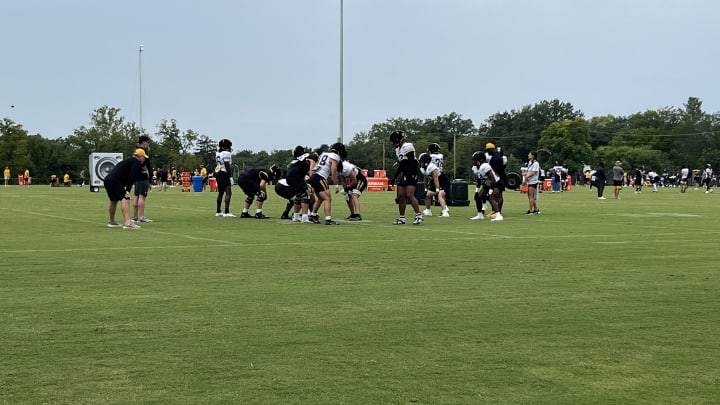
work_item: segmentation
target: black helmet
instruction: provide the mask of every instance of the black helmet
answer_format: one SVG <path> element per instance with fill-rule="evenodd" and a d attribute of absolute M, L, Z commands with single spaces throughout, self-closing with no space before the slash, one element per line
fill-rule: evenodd
<path fill-rule="evenodd" d="M 221 139 L 218 144 L 220 150 L 230 150 L 232 146 L 232 142 L 228 139 Z"/>
<path fill-rule="evenodd" d="M 390 134 L 390 140 L 393 145 L 399 146 L 405 138 L 405 134 L 404 131 L 398 130 L 394 131 Z"/>
<path fill-rule="evenodd" d="M 337 142 L 330 146 L 330 151 L 333 151 L 339 155 L 341 159 L 346 159 L 347 157 L 347 152 L 344 144 L 339 142 Z"/>
<path fill-rule="evenodd" d="M 270 172 L 274 180 L 276 180 L 280 178 L 282 174 L 282 172 L 281 168 L 276 165 L 272 165 L 269 169 Z"/>
<path fill-rule="evenodd" d="M 440 145 L 437 143 L 432 143 L 428 145 L 428 148 L 427 148 L 430 153 L 439 153 L 440 151 Z"/>
<path fill-rule="evenodd" d="M 486 160 L 486 156 L 484 152 L 480 151 L 477 151 L 473 153 L 472 158 L 474 162 L 485 162 Z"/>
<path fill-rule="evenodd" d="M 305 153 L 305 149 L 303 146 L 299 145 L 298 145 L 294 147 L 292 153 L 293 153 L 293 157 L 297 158 L 298 157 Z"/>
<path fill-rule="evenodd" d="M 430 163 L 431 159 L 430 155 L 427 153 L 421 153 L 418 159 L 420 163 L 424 165 Z"/>

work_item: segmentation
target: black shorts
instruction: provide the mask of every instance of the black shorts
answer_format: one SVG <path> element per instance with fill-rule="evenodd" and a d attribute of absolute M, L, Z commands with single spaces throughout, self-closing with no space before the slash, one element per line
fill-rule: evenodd
<path fill-rule="evenodd" d="M 294 192 L 293 196 L 294 195 L 302 193 L 306 191 L 308 183 L 306 181 L 304 176 L 292 176 L 284 178 L 289 186 Z"/>
<path fill-rule="evenodd" d="M 292 190 L 291 187 L 285 184 L 280 183 L 276 183 L 275 186 L 275 192 L 281 197 L 288 200 L 294 197 L 295 195 Z"/>
<path fill-rule="evenodd" d="M 215 177 L 217 180 L 217 184 L 218 190 L 223 190 L 223 191 L 228 188 L 231 187 L 230 177 L 228 173 L 223 171 L 222 171 L 215 173 Z"/>
<path fill-rule="evenodd" d="M 318 194 L 329 190 L 329 186 L 327 180 L 315 172 L 310 178 L 308 182 L 312 187 L 314 191 Z"/>
<path fill-rule="evenodd" d="M 419 178 L 418 172 L 411 172 L 411 173 L 406 175 L 405 173 L 401 173 L 399 177 L 396 182 L 397 186 L 404 187 L 410 186 L 417 187 L 417 183 Z"/>
<path fill-rule="evenodd" d="M 255 182 L 253 179 L 241 175 L 238 179 L 238 185 L 243 191 L 246 195 L 250 196 L 254 196 L 258 194 L 262 190 L 259 183 Z"/>
<path fill-rule="evenodd" d="M 123 184 L 119 182 L 114 181 L 111 179 L 106 178 L 104 181 L 104 187 L 110 201 L 115 202 L 120 201 L 124 198 L 126 190 Z"/>
<path fill-rule="evenodd" d="M 150 184 L 148 180 L 144 180 L 140 181 L 136 181 L 134 184 L 134 195 L 137 196 L 142 195 L 146 197 L 150 188 Z"/>
<path fill-rule="evenodd" d="M 451 183 L 448 176 L 444 175 L 440 177 L 440 188 L 444 191 L 447 196 L 451 193 Z"/>
<path fill-rule="evenodd" d="M 357 181 L 357 183 L 354 189 L 357 189 L 361 193 L 367 190 L 367 178 L 363 175 L 359 173 L 356 177 Z"/>

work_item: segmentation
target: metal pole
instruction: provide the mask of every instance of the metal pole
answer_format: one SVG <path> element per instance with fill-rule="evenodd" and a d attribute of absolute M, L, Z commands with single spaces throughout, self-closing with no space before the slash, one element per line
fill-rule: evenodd
<path fill-rule="evenodd" d="M 383 139 L 382 144 L 382 167 L 384 171 L 386 167 L 385 162 L 385 143 Z"/>
<path fill-rule="evenodd" d="M 139 46 L 138 62 L 139 82 L 139 125 L 141 134 L 144 134 L 143 122 L 143 118 L 142 95 L 143 95 L 142 88 L 142 52 L 144 47 L 141 43 Z"/>
<path fill-rule="evenodd" d="M 343 24 L 343 15 L 344 1 L 340 0 L 340 62 L 339 66 L 340 70 L 340 84 L 339 107 L 339 142 L 344 143 L 344 138 L 343 131 L 344 133 L 343 117 L 344 113 L 343 102 L 343 72 L 344 68 L 343 63 L 343 33 L 344 29 Z"/>
<path fill-rule="evenodd" d="M 457 168 L 456 163 L 456 134 L 454 134 L 453 149 L 453 168 L 454 172 L 453 175 L 453 180 L 456 179 L 457 179 L 456 168 Z"/>

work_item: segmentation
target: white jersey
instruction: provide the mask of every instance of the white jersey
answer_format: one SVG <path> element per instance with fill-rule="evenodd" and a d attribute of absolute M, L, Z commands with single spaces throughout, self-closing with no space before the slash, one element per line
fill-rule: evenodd
<path fill-rule="evenodd" d="M 351 163 L 346 161 L 342 161 L 342 168 L 338 168 L 338 172 L 340 176 L 347 178 L 353 175 L 353 173 L 356 177 L 359 171 L 359 170 L 355 165 Z"/>
<path fill-rule="evenodd" d="M 703 173 L 703 179 L 711 179 L 712 177 L 713 172 L 712 168 L 709 168 L 709 167 L 705 169 Z"/>
<path fill-rule="evenodd" d="M 336 164 L 340 162 L 340 159 L 339 155 L 333 152 L 323 152 L 319 157 L 317 163 L 314 168 L 315 173 L 327 180 L 331 173 L 331 160 L 335 160 Z"/>
<path fill-rule="evenodd" d="M 432 180 L 433 178 L 433 173 L 437 171 L 438 178 L 442 173 L 440 169 L 436 164 L 431 161 L 426 168 L 424 167 L 420 169 L 422 173 L 430 179 Z"/>
<path fill-rule="evenodd" d="M 687 168 L 682 168 L 681 171 L 681 179 L 687 179 L 689 175 L 689 169 Z"/>
<path fill-rule="evenodd" d="M 431 162 L 433 163 L 439 168 L 440 172 L 442 172 L 444 157 L 442 153 L 431 153 L 430 156 Z"/>
<path fill-rule="evenodd" d="M 216 153 L 216 167 L 215 171 L 227 172 L 226 161 L 230 167 L 232 164 L 232 153 L 229 151 L 220 151 Z"/>
<path fill-rule="evenodd" d="M 399 147 L 395 149 L 395 152 L 398 159 L 398 161 L 408 160 L 408 156 L 409 154 L 414 152 L 415 151 L 414 146 L 413 144 L 409 142 L 405 142 Z"/>
<path fill-rule="evenodd" d="M 485 178 L 489 178 L 491 175 L 495 182 L 501 180 L 493 170 L 489 163 L 485 162 L 480 165 L 476 172 L 477 177 L 481 179 Z"/>

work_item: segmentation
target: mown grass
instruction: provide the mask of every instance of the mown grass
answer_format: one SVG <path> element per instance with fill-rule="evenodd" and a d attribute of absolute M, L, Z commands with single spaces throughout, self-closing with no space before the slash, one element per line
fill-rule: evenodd
<path fill-rule="evenodd" d="M 420 226 L 390 226 L 397 213 L 392 192 L 366 193 L 361 199 L 365 221 L 332 226 L 291 223 L 277 219 L 284 205 L 273 193 L 264 210 L 272 220 L 214 218 L 215 193 L 151 192 L 146 213 L 156 221 L 137 231 L 105 228 L 107 203 L 104 193 L 89 193 L 86 188 L 0 187 L 2 262 L 0 266 L 0 404 L 225 404 L 248 403 L 268 404 L 669 403 L 715 403 L 720 395 L 720 308 L 717 255 L 718 196 L 693 190 L 684 195 L 671 188 L 637 195 L 625 188 L 619 200 L 598 201 L 593 192 L 580 188 L 561 194 L 542 193 L 540 216 L 525 217 L 526 196 L 508 192 L 504 222 L 470 221 L 475 207 L 451 207 L 451 218 L 430 217 Z M 235 188 L 233 211 L 239 213 L 244 196 Z M 336 201 L 334 217 L 347 217 L 345 206 Z"/>

